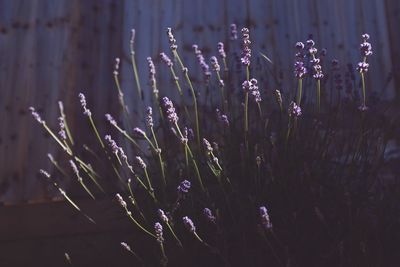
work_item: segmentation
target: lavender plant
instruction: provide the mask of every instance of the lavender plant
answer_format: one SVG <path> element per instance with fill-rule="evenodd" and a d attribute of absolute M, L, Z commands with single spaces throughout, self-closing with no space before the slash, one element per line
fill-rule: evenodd
<path fill-rule="evenodd" d="M 146 265 L 181 266 L 296 266 L 363 266 L 367 263 L 383 267 L 385 251 L 377 246 L 388 239 L 379 235 L 384 218 L 377 216 L 388 200 L 381 200 L 384 190 L 377 185 L 387 139 L 389 125 L 380 120 L 378 110 L 367 110 L 365 76 L 369 65 L 367 58 L 373 54 L 368 34 L 364 34 L 361 46 L 362 60 L 358 65 L 362 87 L 362 102 L 360 108 L 367 116 L 352 115 L 359 105 L 354 101 L 344 101 L 339 96 L 336 103 L 327 100 L 329 82 L 342 90 L 341 70 L 335 60 L 330 68 L 324 64 L 325 50 L 318 53 L 312 38 L 295 44 L 295 55 L 293 89 L 265 87 L 262 79 L 269 74 L 262 68 L 253 67 L 252 49 L 248 27 L 242 29 L 241 47 L 230 46 L 238 39 L 237 25 L 232 23 L 229 30 L 230 43 L 219 42 L 208 65 L 198 45 L 193 45 L 192 59 L 200 65 L 203 79 L 192 83 L 188 67 L 183 64 L 172 29 L 168 28 L 167 35 L 172 57 L 160 53 L 161 60 L 168 68 L 179 95 L 178 100 L 168 97 L 168 85 L 159 92 L 154 62 L 148 57 L 149 84 L 153 94 L 153 103 L 140 103 L 137 114 L 144 113 L 143 124 L 128 129 L 110 114 L 106 114 L 106 122 L 115 133 L 104 135 L 104 144 L 83 94 L 78 96 L 89 126 L 97 142 L 92 142 L 85 150 L 93 153 L 80 153 L 79 134 L 73 137 L 74 127 L 69 128 L 63 105 L 60 105 L 59 134 L 55 134 L 35 109 L 31 108 L 32 117 L 46 130 L 62 149 L 64 153 L 57 162 L 52 155 L 49 159 L 55 168 L 55 175 L 78 179 L 80 192 L 96 199 L 113 194 L 127 220 L 131 221 L 136 232 L 132 239 L 142 239 L 142 245 L 129 245 L 124 241 L 120 245 L 132 255 L 134 260 Z M 119 63 L 117 59 L 114 74 L 122 114 L 125 119 L 136 113 L 128 113 L 118 78 Z M 201 88 L 202 82 L 207 89 L 216 89 L 214 95 L 219 101 L 202 102 L 194 88 Z M 47 172 L 41 171 L 42 175 L 55 186 L 72 207 L 86 216 L 70 196 L 53 181 Z M 138 95 L 142 96 L 133 46 L 135 39 L 132 31 L 131 58 Z M 355 90 L 356 79 L 351 68 L 346 70 L 345 86 Z M 190 91 L 191 103 L 183 93 L 179 76 L 183 76 Z M 304 97 L 316 83 L 316 102 Z M 71 167 L 64 170 L 60 162 L 69 162 Z M 182 74 L 176 75 L 174 62 L 180 67 Z M 374 256 L 373 250 L 379 250 L 379 256 Z M 217 79 L 211 79 L 211 69 Z M 103 188 L 106 193 L 92 187 Z"/>

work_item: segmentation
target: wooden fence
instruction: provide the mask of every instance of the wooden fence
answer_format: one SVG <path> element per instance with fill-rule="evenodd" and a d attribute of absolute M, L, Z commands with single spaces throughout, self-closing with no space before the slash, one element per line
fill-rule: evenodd
<path fill-rule="evenodd" d="M 337 58 L 345 64 L 349 62 L 356 64 L 359 59 L 358 47 L 361 33 L 370 32 L 374 53 L 370 61 L 371 67 L 368 76 L 369 90 L 387 99 L 394 99 L 400 84 L 400 36 L 398 28 L 400 5 L 397 0 L 303 0 L 219 0 L 114 0 L 55 0 L 0 0 L 0 201 L 7 203 L 35 201 L 47 198 L 46 184 L 38 178 L 38 168 L 52 168 L 46 157 L 47 153 L 57 154 L 58 148 L 31 117 L 28 111 L 28 106 L 35 106 L 51 127 L 57 128 L 58 100 L 63 100 L 73 131 L 83 124 L 78 118 L 81 112 L 77 95 L 80 91 L 85 92 L 92 112 L 96 114 L 95 121 L 100 125 L 104 125 L 103 114 L 107 112 L 117 113 L 117 96 L 112 74 L 115 56 L 122 59 L 121 80 L 129 105 L 134 106 L 137 100 L 132 72 L 129 62 L 129 44 L 131 27 L 136 29 L 136 54 L 142 86 L 147 100 L 151 94 L 147 84 L 147 56 L 156 59 L 161 51 L 168 51 L 165 27 L 172 27 L 192 74 L 199 72 L 191 47 L 194 42 L 201 47 L 207 58 L 216 53 L 217 41 L 229 41 L 229 24 L 236 23 L 239 27 L 246 26 L 250 27 L 254 53 L 263 52 L 269 56 L 277 68 L 288 76 L 292 74 L 294 51 L 293 46 L 296 41 L 306 39 L 309 33 L 313 34 L 319 48 L 327 48 L 329 58 Z M 159 83 L 162 94 L 169 83 L 168 73 L 161 68 L 156 60 Z M 289 89 L 294 86 L 289 82 L 282 85 Z M 100 126 L 100 131 L 104 134 L 104 127 Z M 89 138 L 82 135 L 83 142 Z"/>

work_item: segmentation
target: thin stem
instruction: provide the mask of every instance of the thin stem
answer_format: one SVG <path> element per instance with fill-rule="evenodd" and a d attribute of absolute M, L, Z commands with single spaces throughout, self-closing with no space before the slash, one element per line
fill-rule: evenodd
<path fill-rule="evenodd" d="M 134 49 L 133 44 L 130 45 L 131 55 L 131 61 L 133 69 L 136 85 L 138 93 L 138 97 L 139 95 L 140 99 L 143 99 L 143 95 L 142 90 L 140 84 L 140 82 L 137 67 L 135 57 L 135 53 Z"/>
<path fill-rule="evenodd" d="M 366 104 L 366 89 L 365 80 L 365 76 L 363 72 L 361 72 L 362 87 L 363 99 L 363 105 L 365 108 Z"/>
<path fill-rule="evenodd" d="M 161 153 L 161 151 L 158 144 L 157 138 L 154 131 L 153 127 L 150 127 L 151 129 L 152 136 L 155 144 L 156 150 L 155 152 L 158 154 L 160 165 L 162 175 L 163 179 L 164 185 L 166 185 L 166 180 L 164 164 Z"/>
<path fill-rule="evenodd" d="M 321 93 L 321 82 L 318 78 L 317 83 L 317 103 L 318 113 L 320 113 Z"/>
<path fill-rule="evenodd" d="M 95 125 L 91 115 L 87 116 L 89 117 L 89 120 L 92 127 L 100 144 L 102 145 L 100 146 L 104 149 L 105 147 L 103 142 L 101 138 L 100 137 L 99 133 Z"/>
<path fill-rule="evenodd" d="M 196 137 L 198 147 L 200 148 L 200 136 L 199 121 L 198 110 L 196 93 L 195 92 L 191 81 L 189 77 L 187 69 L 186 70 L 181 59 L 177 51 L 175 49 L 173 52 L 175 57 L 178 59 L 178 63 L 179 62 L 183 72 L 185 73 L 185 77 L 190 88 L 193 100 L 194 107 L 195 111 L 195 119 L 196 129 L 197 139 Z"/>
<path fill-rule="evenodd" d="M 185 103 L 184 98 L 183 92 L 180 85 L 179 80 L 179 79 L 176 75 L 174 70 L 172 66 L 171 65 L 170 70 L 174 80 L 179 94 L 181 99 L 181 105 L 183 105 L 185 112 L 186 116 L 190 119 L 190 114 Z"/>
<path fill-rule="evenodd" d="M 177 242 L 180 247 L 184 247 L 183 246 L 181 242 L 177 236 L 176 235 L 171 226 L 168 222 L 166 222 L 167 226 L 172 234 L 174 238 Z"/>
<path fill-rule="evenodd" d="M 125 207 L 125 212 L 126 210 L 127 215 L 133 222 L 136 226 L 137 226 L 143 231 L 147 234 L 156 239 L 158 238 L 153 234 L 147 230 L 137 221 L 133 218 L 132 213 L 127 209 L 129 208 Z"/>
<path fill-rule="evenodd" d="M 298 81 L 298 87 L 297 102 L 298 106 L 302 105 L 301 104 L 302 94 L 302 80 L 301 77 Z"/>
<path fill-rule="evenodd" d="M 224 83 L 223 85 L 219 84 L 221 95 L 221 100 L 222 104 L 221 106 L 226 113 L 227 111 L 227 102 L 225 100 Z M 220 83 L 220 81 L 224 81 L 221 78 L 219 71 L 215 72 L 217 73 L 218 83 Z"/>
<path fill-rule="evenodd" d="M 79 182 L 84 189 L 91 197 L 91 198 L 95 200 L 95 197 L 94 196 L 84 183 L 81 177 L 79 180 Z"/>

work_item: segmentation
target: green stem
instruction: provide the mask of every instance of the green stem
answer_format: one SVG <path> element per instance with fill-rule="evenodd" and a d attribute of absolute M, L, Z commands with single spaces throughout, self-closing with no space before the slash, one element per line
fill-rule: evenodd
<path fill-rule="evenodd" d="M 225 98 L 224 85 L 222 86 L 219 84 L 221 95 L 221 100 L 222 104 L 221 106 L 226 113 L 227 111 L 227 103 L 225 102 Z M 217 73 L 218 83 L 221 81 L 222 81 L 219 71 L 215 72 Z"/>
<path fill-rule="evenodd" d="M 184 247 L 183 246 L 181 242 L 177 236 L 176 235 L 171 226 L 168 222 L 166 222 L 167 226 L 172 234 L 174 238 L 177 242 L 180 247 Z"/>
<path fill-rule="evenodd" d="M 301 105 L 302 93 L 302 80 L 301 77 L 298 81 L 298 88 L 297 101 L 297 105 L 299 106 Z"/>
<path fill-rule="evenodd" d="M 180 65 L 185 74 L 185 77 L 190 88 L 193 100 L 195 112 L 195 119 L 196 129 L 197 139 L 196 137 L 198 147 L 200 148 L 200 136 L 199 121 L 198 110 L 196 93 L 195 92 L 191 81 L 189 77 L 187 69 L 184 72 L 185 68 L 177 51 L 175 49 L 173 52 L 175 57 L 177 58 Z"/>
<path fill-rule="evenodd" d="M 134 48 L 132 43 L 130 47 L 131 53 L 131 60 L 134 74 L 136 85 L 138 92 L 138 97 L 139 95 L 140 99 L 143 99 L 143 95 L 142 90 L 140 84 L 140 82 L 137 67 L 135 57 L 135 53 Z"/>
<path fill-rule="evenodd" d="M 104 149 L 105 147 L 103 142 L 95 125 L 91 115 L 87 116 L 89 117 L 89 120 L 92 127 L 100 144 L 102 145 L 100 146 Z"/>
<path fill-rule="evenodd" d="M 95 200 L 95 197 L 94 196 L 84 183 L 81 177 L 79 180 L 79 181 L 81 185 L 84 189 L 92 198 L 93 199 Z"/>
<path fill-rule="evenodd" d="M 174 70 L 172 66 L 171 65 L 170 70 L 174 80 L 179 94 L 181 99 L 181 105 L 184 107 L 185 113 L 188 119 L 190 119 L 190 114 L 185 103 L 184 98 L 183 92 L 180 85 L 178 77 L 176 75 Z"/>
<path fill-rule="evenodd" d="M 365 108 L 366 104 L 366 88 L 365 81 L 365 77 L 364 73 L 361 72 L 362 87 L 363 99 L 363 105 Z"/>
<path fill-rule="evenodd" d="M 126 206 L 125 208 L 126 212 L 128 217 L 132 220 L 135 225 L 137 226 L 143 231 L 147 234 L 156 239 L 158 238 L 153 234 L 147 230 L 138 222 L 134 219 L 131 213 L 127 208 Z"/>
<path fill-rule="evenodd" d="M 157 149 L 156 152 L 158 154 L 160 165 L 161 170 L 164 183 L 165 186 L 166 184 L 166 180 L 164 164 L 161 153 L 158 143 L 157 138 L 154 131 L 153 127 L 151 127 L 151 130 L 152 136 L 154 140 L 156 148 Z"/>
<path fill-rule="evenodd" d="M 321 97 L 321 81 L 319 80 L 317 80 L 317 103 L 318 113 L 320 113 L 320 109 Z"/>

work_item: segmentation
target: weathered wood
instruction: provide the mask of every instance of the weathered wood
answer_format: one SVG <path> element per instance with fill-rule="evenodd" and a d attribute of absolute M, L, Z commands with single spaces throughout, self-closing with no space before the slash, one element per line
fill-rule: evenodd
<path fill-rule="evenodd" d="M 201 76 L 191 46 L 195 42 L 203 49 L 206 59 L 216 54 L 216 42 L 224 41 L 230 46 L 228 39 L 229 23 L 238 23 L 238 28 L 248 25 L 253 43 L 253 56 L 262 50 L 274 60 L 273 71 L 284 74 L 283 88 L 287 93 L 295 88 L 292 72 L 294 55 L 293 46 L 296 41 L 305 39 L 313 32 L 318 48 L 328 48 L 328 59 L 337 58 L 344 64 L 351 62 L 356 65 L 359 60 L 358 48 L 363 31 L 371 33 L 371 42 L 374 48 L 374 55 L 370 58 L 371 70 L 367 76 L 368 90 L 386 98 L 394 98 L 395 86 L 393 79 L 386 87 L 388 73 L 392 71 L 396 86 L 400 86 L 399 69 L 399 37 L 397 28 L 399 13 L 399 1 L 391 0 L 382 1 L 340 0 L 336 1 L 318 0 L 222 1 L 146 0 L 131 1 L 93 0 L 89 1 L 67 0 L 52 1 L 0 0 L 0 120 L 2 124 L 0 131 L 0 200 L 4 202 L 19 202 L 46 198 L 46 187 L 37 181 L 37 170 L 42 167 L 52 169 L 45 155 L 50 152 L 56 155 L 59 150 L 49 138 L 43 138 L 43 132 L 28 114 L 27 109 L 31 104 L 36 107 L 53 128 L 57 129 L 56 119 L 58 115 L 57 101 L 63 99 L 73 133 L 79 132 L 82 143 L 90 141 L 92 135 L 81 133 L 90 131 L 81 113 L 77 95 L 81 91 L 86 92 L 88 103 L 103 136 L 109 130 L 104 121 L 104 113 L 111 112 L 117 117 L 119 108 L 112 74 L 115 56 L 122 58 L 120 76 L 125 95 L 132 112 L 143 113 L 143 107 L 138 99 L 129 58 L 130 29 L 136 28 L 136 56 L 142 88 L 144 92 L 146 103 L 150 103 L 151 91 L 147 81 L 148 77 L 146 57 L 151 56 L 156 63 L 160 95 L 176 94 L 167 68 L 159 63 L 159 53 L 164 51 L 170 54 L 165 32 L 166 27 L 173 27 L 184 60 L 190 71 L 191 76 L 200 80 Z M 267 79 L 261 91 L 268 93 L 277 86 L 272 79 Z M 132 124 L 140 125 L 143 118 L 136 116 Z"/>

